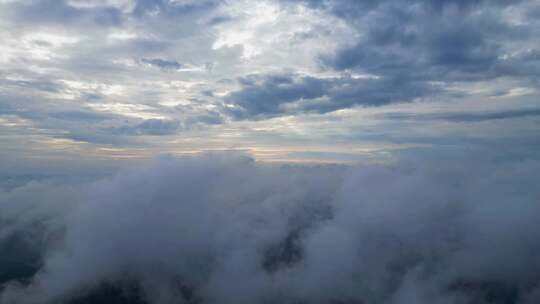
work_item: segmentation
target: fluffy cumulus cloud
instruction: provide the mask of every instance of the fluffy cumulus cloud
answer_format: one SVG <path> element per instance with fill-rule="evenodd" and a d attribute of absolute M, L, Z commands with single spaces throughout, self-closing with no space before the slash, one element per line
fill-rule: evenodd
<path fill-rule="evenodd" d="M 537 222 L 540 213 L 538 184 L 540 165 L 537 161 L 494 162 L 486 160 L 420 161 L 416 158 L 390 165 L 343 166 L 269 166 L 255 162 L 247 155 L 226 153 L 184 158 L 160 158 L 151 163 L 130 168 L 91 183 L 35 182 L 0 193 L 1 303 L 302 303 L 535 303 L 539 300 L 540 268 Z"/>

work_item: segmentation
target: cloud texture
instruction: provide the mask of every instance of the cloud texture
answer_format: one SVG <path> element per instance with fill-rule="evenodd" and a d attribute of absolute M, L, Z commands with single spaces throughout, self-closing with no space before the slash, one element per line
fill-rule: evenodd
<path fill-rule="evenodd" d="M 103 294 L 122 303 L 505 303 L 533 304 L 540 300 L 540 231 L 536 228 L 540 218 L 540 163 L 531 160 L 497 164 L 489 161 L 432 162 L 405 161 L 394 164 L 347 167 L 333 166 L 264 166 L 244 155 L 222 154 L 177 159 L 162 158 L 144 166 L 135 167 L 95 182 L 78 184 L 38 182 L 0 193 L 0 245 L 2 265 L 17 265 L 18 269 L 3 273 L 0 303 L 94 303 Z"/>
<path fill-rule="evenodd" d="M 291 160 L 289 155 L 300 151 L 320 155 L 345 155 L 352 144 L 358 150 L 374 150 L 392 153 L 386 146 L 397 146 L 396 142 L 387 139 L 400 129 L 401 149 L 418 144 L 418 129 L 430 129 L 430 138 L 446 137 L 461 147 L 472 144 L 463 130 L 499 141 L 497 149 L 507 149 L 506 135 L 523 136 L 534 128 L 531 138 L 540 138 L 538 115 L 512 115 L 486 128 L 474 116 L 479 112 L 538 111 L 540 64 L 540 4 L 534 0 L 467 1 L 461 0 L 426 1 L 368 0 L 261 0 L 256 2 L 245 0 L 5 0 L 0 2 L 0 81 L 0 138 L 11 148 L 0 151 L 2 159 L 48 157 L 56 150 L 76 158 L 82 153 L 87 157 L 146 157 L 163 151 L 174 153 L 237 148 L 251 151 L 258 159 Z M 400 121 L 381 114 L 401 111 L 419 116 L 439 117 L 450 111 L 463 119 L 451 117 L 445 120 Z M 323 146 L 337 137 L 347 137 L 349 141 L 332 149 Z M 300 140 L 314 145 L 309 149 L 296 145 Z M 423 137 L 424 144 L 439 145 L 438 141 Z M 371 138 L 366 147 L 364 132 Z M 475 145 L 484 145 L 484 141 L 476 140 Z M 335 161 L 347 161 L 336 156 Z"/>

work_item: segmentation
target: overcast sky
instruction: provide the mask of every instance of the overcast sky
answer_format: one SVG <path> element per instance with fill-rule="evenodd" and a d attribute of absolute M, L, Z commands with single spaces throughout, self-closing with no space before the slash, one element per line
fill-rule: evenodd
<path fill-rule="evenodd" d="M 96 159 L 103 160 L 147 158 L 159 154 L 180 155 L 209 150 L 244 150 L 263 161 L 326 162 L 385 161 L 403 153 L 427 155 L 473 150 L 502 157 L 537 157 L 540 153 L 540 1 L 481 0 L 407 1 L 351 1 L 135 0 L 0 0 L 0 161 L 18 168 L 23 164 L 67 160 Z"/>
<path fill-rule="evenodd" d="M 87 303 L 96 294 L 107 298 L 96 303 L 114 303 L 114 295 L 138 297 L 152 304 L 187 303 L 252 304 L 267 303 L 374 303 L 385 304 L 540 303 L 540 0 L 117 0 L 0 0 L 0 304 Z"/>

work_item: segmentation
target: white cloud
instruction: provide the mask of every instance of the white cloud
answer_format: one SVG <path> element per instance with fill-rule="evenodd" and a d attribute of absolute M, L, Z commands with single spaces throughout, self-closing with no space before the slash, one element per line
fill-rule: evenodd
<path fill-rule="evenodd" d="M 186 300 L 185 288 L 201 302 L 254 303 L 301 301 L 324 303 L 336 301 L 373 301 L 385 303 L 400 303 L 412 298 L 422 302 L 458 303 L 456 297 L 464 300 L 503 299 L 513 293 L 534 299 L 537 281 L 538 221 L 538 162 L 495 163 L 488 161 L 460 159 L 456 161 L 409 161 L 390 166 L 378 165 L 354 167 L 274 167 L 255 163 L 243 154 L 216 154 L 178 159 L 165 158 L 123 171 L 114 176 L 91 183 L 35 183 L 0 194 L 1 223 L 5 226 L 0 242 L 9 239 L 9 234 L 44 239 L 43 263 L 28 285 L 8 284 L 0 295 L 0 303 L 48 303 L 96 292 L 101 283 L 117 284 L 128 281 L 136 284 L 150 304 Z"/>

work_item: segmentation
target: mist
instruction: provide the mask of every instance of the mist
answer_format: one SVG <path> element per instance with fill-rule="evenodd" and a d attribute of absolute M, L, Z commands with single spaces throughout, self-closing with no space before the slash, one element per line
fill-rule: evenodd
<path fill-rule="evenodd" d="M 339 166 L 291 165 L 281 166 L 262 164 L 243 154 L 225 153 L 178 158 L 162 157 L 91 182 L 38 181 L 0 192 L 0 304 L 67 303 L 307 303 L 539 303 L 540 295 L 540 163 L 536 161 L 425 161 L 411 160 L 385 164 Z"/>

